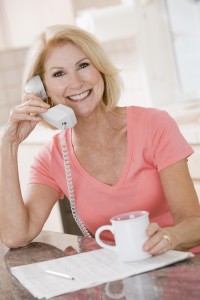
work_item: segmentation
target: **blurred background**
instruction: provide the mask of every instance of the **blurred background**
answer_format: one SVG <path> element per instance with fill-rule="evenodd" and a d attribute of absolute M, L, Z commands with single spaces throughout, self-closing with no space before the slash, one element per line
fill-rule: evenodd
<path fill-rule="evenodd" d="M 74 24 L 91 32 L 99 39 L 115 64 L 120 68 L 124 85 L 124 89 L 118 105 L 135 105 L 160 108 L 168 111 L 177 122 L 183 134 L 196 152 L 189 160 L 189 166 L 196 189 L 200 197 L 200 0 L 194 0 L 14 0 L 0 0 L 0 135 L 1 135 L 11 108 L 21 102 L 21 82 L 25 56 L 28 48 L 37 34 L 50 25 L 63 23 L 68 24 Z M 19 154 L 19 167 L 22 192 L 26 189 L 29 167 L 36 152 L 55 132 L 38 126 L 31 136 L 21 144 Z M 63 232 L 65 229 L 63 209 L 58 204 L 54 209 L 43 229 Z"/>

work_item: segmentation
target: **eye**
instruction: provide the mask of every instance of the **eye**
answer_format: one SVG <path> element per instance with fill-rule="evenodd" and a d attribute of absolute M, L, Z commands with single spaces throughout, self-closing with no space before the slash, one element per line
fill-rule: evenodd
<path fill-rule="evenodd" d="M 64 72 L 62 71 L 58 71 L 54 73 L 53 76 L 54 77 L 60 77 L 64 75 Z"/>
<path fill-rule="evenodd" d="M 80 64 L 79 64 L 77 68 L 77 70 L 83 69 L 89 66 L 89 63 L 88 62 L 84 62 Z"/>

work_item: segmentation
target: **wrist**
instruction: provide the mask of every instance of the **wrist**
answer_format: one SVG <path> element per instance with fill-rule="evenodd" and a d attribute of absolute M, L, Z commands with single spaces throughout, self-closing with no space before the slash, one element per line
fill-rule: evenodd
<path fill-rule="evenodd" d="M 19 145 L 17 145 L 19 144 L 15 142 L 15 143 L 5 140 L 7 139 L 2 138 L 0 141 L 0 149 L 1 155 L 7 154 L 5 155 L 9 154 L 7 153 L 17 154 Z"/>

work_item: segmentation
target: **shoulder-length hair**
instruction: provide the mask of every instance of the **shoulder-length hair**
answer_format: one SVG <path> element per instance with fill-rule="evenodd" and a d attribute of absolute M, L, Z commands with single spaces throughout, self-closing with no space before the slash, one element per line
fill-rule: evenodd
<path fill-rule="evenodd" d="M 26 82 L 33 76 L 38 74 L 42 77 L 44 69 L 44 62 L 49 52 L 52 48 L 57 46 L 62 45 L 68 42 L 72 42 L 80 48 L 84 52 L 91 62 L 95 67 L 101 74 L 104 81 L 105 89 L 104 87 L 103 99 L 105 110 L 106 111 L 112 110 L 116 106 L 118 101 L 120 97 L 122 84 L 121 79 L 119 75 L 119 69 L 113 64 L 104 50 L 100 44 L 93 35 L 86 31 L 78 27 L 70 25 L 56 25 L 47 27 L 47 29 L 38 36 L 35 39 L 33 44 L 30 48 L 27 54 L 26 62 L 24 71 L 23 82 L 23 90 Z"/>

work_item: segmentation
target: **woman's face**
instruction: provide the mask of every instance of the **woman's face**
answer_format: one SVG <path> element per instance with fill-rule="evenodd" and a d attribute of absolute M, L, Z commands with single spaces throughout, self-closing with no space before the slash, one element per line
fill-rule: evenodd
<path fill-rule="evenodd" d="M 89 59 L 79 47 L 72 43 L 69 42 L 64 45 L 54 47 L 49 53 L 44 63 L 44 83 L 46 87 L 47 93 L 54 103 L 55 104 L 62 103 L 72 108 L 77 116 L 82 116 L 82 117 L 90 115 L 101 102 L 104 90 L 104 83 L 100 72 L 94 67 Z"/>

